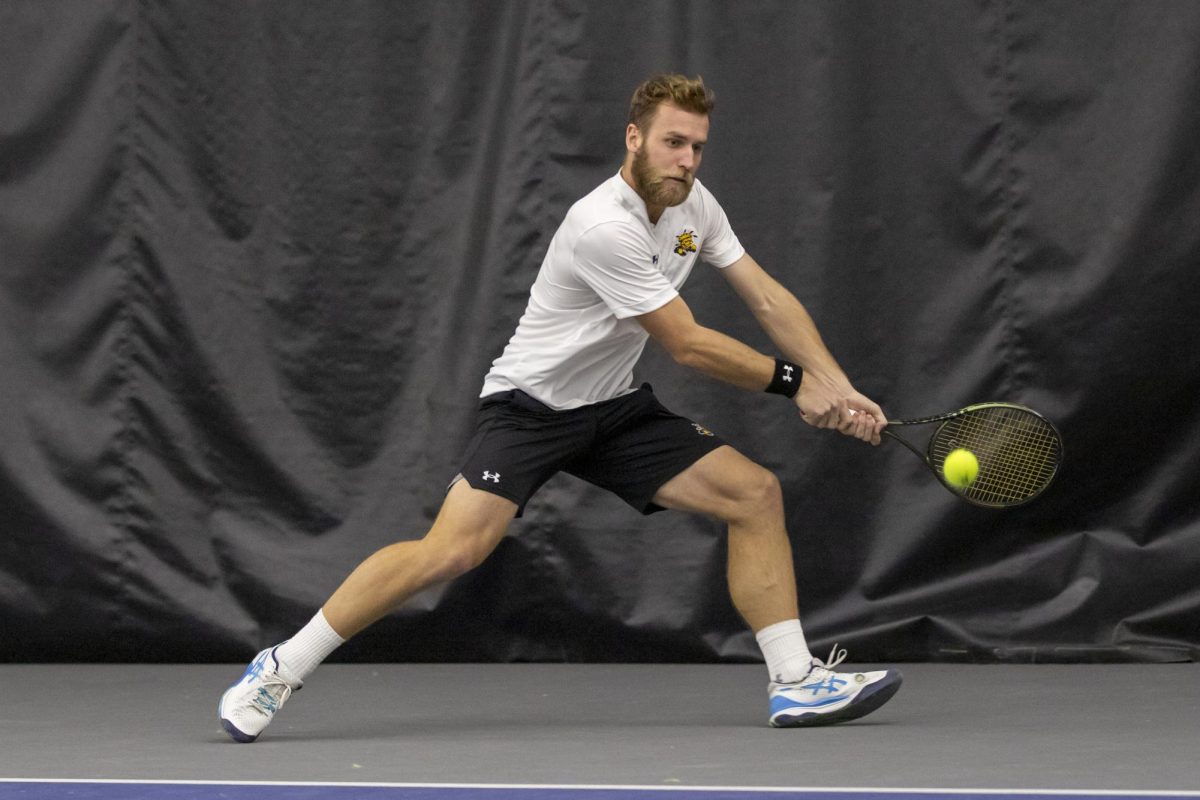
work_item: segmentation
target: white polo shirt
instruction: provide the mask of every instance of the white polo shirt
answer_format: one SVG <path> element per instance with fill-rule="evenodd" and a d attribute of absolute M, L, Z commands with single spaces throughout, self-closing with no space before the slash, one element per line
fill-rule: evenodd
<path fill-rule="evenodd" d="M 728 267 L 745 253 L 714 196 L 696 179 L 685 203 L 665 209 L 656 225 L 649 222 L 644 202 L 618 173 L 573 205 L 554 236 L 531 291 L 530 300 L 515 333 L 485 379 L 481 396 L 517 388 L 555 409 L 565 410 L 614 398 L 632 392 L 633 369 L 649 336 L 634 317 L 656 310 L 675 298 L 699 256 L 716 268 Z"/>

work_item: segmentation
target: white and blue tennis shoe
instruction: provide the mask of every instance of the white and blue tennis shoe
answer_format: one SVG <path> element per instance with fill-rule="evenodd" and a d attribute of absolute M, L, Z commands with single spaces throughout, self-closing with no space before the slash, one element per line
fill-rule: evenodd
<path fill-rule="evenodd" d="M 836 672 L 832 669 L 846 658 L 847 652 L 834 646 L 827 664 L 815 658 L 811 670 L 805 678 L 793 683 L 770 682 L 769 687 L 770 711 L 769 724 L 773 727 L 799 727 L 832 724 L 857 719 L 875 711 L 890 699 L 900 688 L 902 677 L 899 671 L 892 669 L 868 672 Z"/>
<path fill-rule="evenodd" d="M 224 731 L 237 742 L 248 743 L 255 741 L 294 691 L 301 688 L 302 681 L 292 676 L 278 660 L 273 646 L 258 653 L 239 680 L 226 691 L 219 702 L 219 718 Z"/>

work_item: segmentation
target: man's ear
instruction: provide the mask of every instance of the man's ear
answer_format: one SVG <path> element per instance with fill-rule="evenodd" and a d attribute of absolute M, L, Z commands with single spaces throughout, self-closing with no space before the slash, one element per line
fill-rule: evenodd
<path fill-rule="evenodd" d="M 627 125 L 625 142 L 628 151 L 635 152 L 640 149 L 642 142 L 642 138 L 640 130 L 634 122 Z"/>

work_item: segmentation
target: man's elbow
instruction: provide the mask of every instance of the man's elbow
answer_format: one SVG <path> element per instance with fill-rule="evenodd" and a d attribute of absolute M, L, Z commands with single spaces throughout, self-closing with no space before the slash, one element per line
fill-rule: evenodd
<path fill-rule="evenodd" d="M 703 351 L 700 345 L 700 336 L 681 336 L 664 343 L 669 354 L 676 363 L 682 366 L 690 368 L 696 368 L 703 362 Z"/>
<path fill-rule="evenodd" d="M 785 305 L 785 298 L 776 291 L 764 291 L 745 299 L 747 307 L 756 318 L 760 320 L 768 319 L 780 313 Z"/>

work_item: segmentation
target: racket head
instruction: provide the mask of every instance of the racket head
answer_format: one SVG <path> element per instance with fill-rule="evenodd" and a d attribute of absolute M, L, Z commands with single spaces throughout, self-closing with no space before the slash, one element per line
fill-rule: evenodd
<path fill-rule="evenodd" d="M 941 482 L 968 502 L 981 506 L 995 508 L 1018 506 L 1033 500 L 1045 491 L 1057 473 L 1063 457 L 1063 440 L 1053 423 L 1032 409 L 1012 403 L 992 402 L 969 406 L 942 422 L 932 436 L 927 447 L 926 460 Z M 979 471 L 975 480 L 967 487 L 954 486 L 945 479 L 943 468 L 946 456 L 959 447 L 973 452 L 979 463 Z"/>

